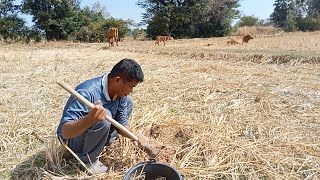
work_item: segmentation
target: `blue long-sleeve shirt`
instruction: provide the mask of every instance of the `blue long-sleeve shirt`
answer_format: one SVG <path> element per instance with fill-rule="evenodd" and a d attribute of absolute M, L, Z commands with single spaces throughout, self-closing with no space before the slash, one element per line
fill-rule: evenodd
<path fill-rule="evenodd" d="M 93 103 L 99 99 L 101 104 L 105 109 L 108 109 L 111 113 L 113 118 L 118 122 L 123 125 L 128 125 L 127 106 L 127 99 L 126 101 L 127 96 L 122 97 L 118 97 L 114 100 L 111 100 L 108 93 L 108 74 L 103 75 L 103 76 L 88 80 L 78 85 L 75 89 L 77 92 L 92 103 Z M 88 107 L 87 107 L 72 96 L 70 96 L 64 108 L 62 116 L 57 131 L 58 136 L 62 137 L 62 125 L 69 121 L 76 121 L 81 119 L 90 112 Z"/>

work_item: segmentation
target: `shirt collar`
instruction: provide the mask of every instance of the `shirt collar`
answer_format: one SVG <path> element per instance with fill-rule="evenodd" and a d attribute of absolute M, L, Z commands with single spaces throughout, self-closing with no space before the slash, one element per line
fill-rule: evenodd
<path fill-rule="evenodd" d="M 111 101 L 111 99 L 108 92 L 108 74 L 110 73 L 108 73 L 104 75 L 102 79 L 102 81 L 103 93 L 107 101 Z"/>

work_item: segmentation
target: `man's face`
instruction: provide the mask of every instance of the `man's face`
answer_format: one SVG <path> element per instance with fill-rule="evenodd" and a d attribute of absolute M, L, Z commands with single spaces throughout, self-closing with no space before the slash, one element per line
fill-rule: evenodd
<path fill-rule="evenodd" d="M 138 81 L 134 80 L 130 81 L 125 80 L 127 79 L 120 78 L 120 80 L 118 82 L 118 96 L 122 97 L 125 96 L 130 95 L 128 94 L 132 93 L 133 88 L 138 84 Z"/>

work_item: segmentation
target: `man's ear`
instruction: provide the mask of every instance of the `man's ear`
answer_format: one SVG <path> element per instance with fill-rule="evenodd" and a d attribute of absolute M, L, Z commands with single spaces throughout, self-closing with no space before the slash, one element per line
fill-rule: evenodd
<path fill-rule="evenodd" d="M 118 76 L 114 78 L 116 79 L 115 80 L 117 83 L 120 82 L 121 78 L 122 77 Z"/>

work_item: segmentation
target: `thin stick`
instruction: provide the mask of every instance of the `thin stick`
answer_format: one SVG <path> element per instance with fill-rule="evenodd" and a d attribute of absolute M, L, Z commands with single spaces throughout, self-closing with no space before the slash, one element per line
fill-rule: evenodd
<path fill-rule="evenodd" d="M 90 173 L 90 172 L 86 165 L 85 164 L 73 151 L 64 143 L 63 142 L 60 136 L 59 139 L 62 145 L 75 157 L 86 170 Z"/>

